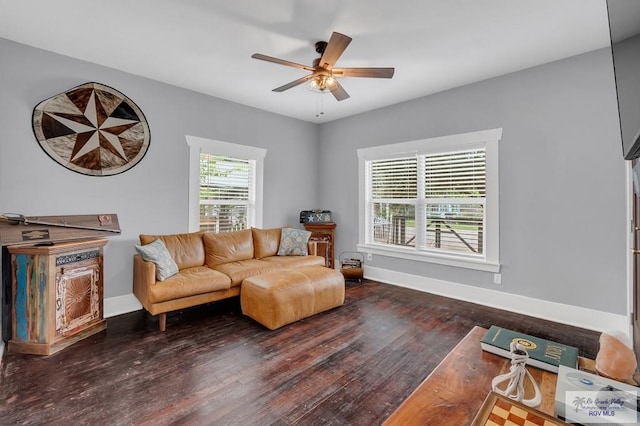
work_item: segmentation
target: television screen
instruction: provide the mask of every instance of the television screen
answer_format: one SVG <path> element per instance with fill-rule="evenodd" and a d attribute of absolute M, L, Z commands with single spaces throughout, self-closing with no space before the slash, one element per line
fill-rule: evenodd
<path fill-rule="evenodd" d="M 611 47 L 613 59 L 622 141 L 623 155 L 625 159 L 630 160 L 640 157 L 640 0 L 607 0 L 608 15 L 611 40 Z"/>

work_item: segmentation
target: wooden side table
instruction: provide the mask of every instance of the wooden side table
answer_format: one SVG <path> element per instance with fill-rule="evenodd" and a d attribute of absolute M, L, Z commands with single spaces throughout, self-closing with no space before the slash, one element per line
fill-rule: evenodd
<path fill-rule="evenodd" d="M 335 241 L 335 233 L 336 223 L 330 222 L 332 223 L 305 223 L 304 226 L 306 230 L 312 232 L 310 240 L 318 242 L 319 249 L 325 244 L 326 250 L 319 250 L 319 255 L 324 254 L 326 261 L 326 266 L 333 269 L 335 268 L 335 257 L 334 253 Z"/>
<path fill-rule="evenodd" d="M 105 238 L 48 245 L 16 246 L 8 247 L 11 254 L 13 298 L 12 302 L 12 338 L 8 343 L 8 351 L 40 355 L 50 355 L 80 340 L 105 329 L 106 325 L 103 315 L 103 248 L 107 242 Z"/>

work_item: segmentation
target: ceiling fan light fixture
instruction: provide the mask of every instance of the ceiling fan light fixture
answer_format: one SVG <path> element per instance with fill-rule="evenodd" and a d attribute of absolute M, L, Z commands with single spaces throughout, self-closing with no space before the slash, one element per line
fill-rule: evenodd
<path fill-rule="evenodd" d="M 309 90 L 315 91 L 319 91 L 320 89 L 320 84 L 318 80 L 319 79 L 314 78 L 309 81 L 308 86 Z"/>
<path fill-rule="evenodd" d="M 323 93 L 327 90 L 331 91 L 331 90 L 337 86 L 337 82 L 335 78 L 331 75 L 327 76 L 322 75 L 314 78 L 309 81 L 308 86 L 309 90 L 317 92 Z"/>

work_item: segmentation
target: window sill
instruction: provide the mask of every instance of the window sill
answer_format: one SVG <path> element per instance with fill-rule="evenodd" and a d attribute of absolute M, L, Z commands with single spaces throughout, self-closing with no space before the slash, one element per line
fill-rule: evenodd
<path fill-rule="evenodd" d="M 500 271 L 500 264 L 487 261 L 483 259 L 458 257 L 457 256 L 443 255 L 430 252 L 421 252 L 414 249 L 405 249 L 398 247 L 391 247 L 375 244 L 357 244 L 358 251 L 383 256 L 398 258 L 415 261 L 438 264 L 455 267 L 497 273 Z"/>

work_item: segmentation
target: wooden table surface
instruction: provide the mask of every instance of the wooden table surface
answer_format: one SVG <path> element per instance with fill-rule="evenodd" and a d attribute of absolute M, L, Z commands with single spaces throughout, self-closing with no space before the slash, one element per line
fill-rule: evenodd
<path fill-rule="evenodd" d="M 488 330 L 476 326 L 458 344 L 436 368 L 392 414 L 383 425 L 470 425 L 491 389 L 491 382 L 494 377 L 509 371 L 510 360 L 481 350 L 480 340 Z M 554 416 L 554 398 L 557 379 L 556 374 L 534 367 L 526 366 L 541 389 L 543 401 L 538 410 Z M 525 398 L 532 398 L 533 392 L 527 379 L 525 385 Z"/>

